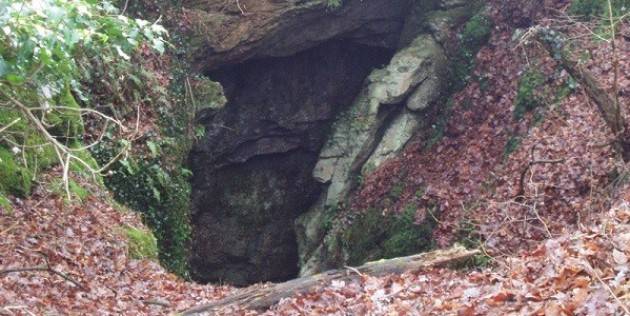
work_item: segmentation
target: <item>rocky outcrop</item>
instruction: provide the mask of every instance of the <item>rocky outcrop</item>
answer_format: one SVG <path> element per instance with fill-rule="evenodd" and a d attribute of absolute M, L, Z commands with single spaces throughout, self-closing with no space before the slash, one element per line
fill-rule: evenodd
<path fill-rule="evenodd" d="M 229 0 L 184 0 L 183 5 L 192 30 L 188 52 L 199 69 L 213 69 L 226 64 L 232 64 L 251 59 L 292 55 L 318 45 L 333 38 L 374 46 L 396 48 L 410 0 L 344 0 L 343 5 L 337 8 L 330 7 L 327 0 Z"/>
<path fill-rule="evenodd" d="M 472 12 L 470 2 L 457 0 L 410 1 L 406 0 L 345 0 L 340 8 L 329 8 L 326 0 L 260 1 L 256 0 L 222 1 L 183 0 L 193 33 L 191 53 L 198 68 L 222 85 L 227 99 L 225 106 L 208 106 L 196 115 L 207 133 L 190 154 L 193 176 L 193 238 L 190 264 L 193 278 L 202 281 L 218 281 L 241 285 L 262 281 L 281 281 L 302 274 L 309 274 L 348 263 L 424 249 L 431 243 L 428 238 L 432 223 L 409 215 L 386 217 L 377 209 L 365 215 L 341 217 L 338 210 L 343 208 L 361 176 L 366 175 L 399 152 L 416 133 L 431 124 L 433 118 L 426 111 L 440 106 L 450 85 L 450 68 L 446 48 L 449 30 Z M 210 88 L 207 93 L 214 95 L 219 90 Z"/>
<path fill-rule="evenodd" d="M 193 173 L 193 238 L 191 264 L 193 277 L 202 281 L 225 281 L 233 284 L 242 285 L 260 281 L 275 281 L 288 279 L 296 275 L 298 270 L 297 244 L 292 222 L 316 200 L 321 190 L 320 185 L 312 179 L 311 173 L 335 115 L 349 104 L 360 89 L 363 80 L 372 68 L 388 60 L 391 55 L 387 50 L 349 43 L 332 42 L 290 57 L 255 60 L 235 66 L 221 68 L 208 74 L 223 84 L 228 101 L 222 109 L 208 108 L 197 115 L 206 128 L 206 136 L 195 147 L 191 155 Z"/>
<path fill-rule="evenodd" d="M 323 229 L 319 229 L 322 215 L 339 207 L 347 198 L 363 168 L 375 168 L 386 159 L 400 150 L 422 124 L 422 117 L 412 112 L 422 110 L 438 99 L 446 84 L 448 73 L 448 64 L 445 52 L 429 34 L 419 36 L 408 46 L 398 51 L 385 68 L 374 70 L 367 79 L 365 86 L 348 110 L 339 116 L 314 168 L 313 176 L 316 180 L 325 185 L 325 189 L 317 203 L 303 216 L 297 222 L 301 255 L 301 274 L 310 274 L 338 265 L 343 258 L 338 249 L 330 249 L 331 244 L 326 243 Z"/>

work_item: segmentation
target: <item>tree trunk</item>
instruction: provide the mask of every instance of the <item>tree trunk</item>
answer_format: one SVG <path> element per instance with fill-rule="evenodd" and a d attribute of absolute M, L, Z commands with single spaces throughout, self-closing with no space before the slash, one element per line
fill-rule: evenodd
<path fill-rule="evenodd" d="M 557 60 L 566 71 L 578 82 L 583 86 L 586 93 L 589 98 L 594 101 L 602 117 L 607 125 L 612 131 L 615 137 L 615 148 L 622 156 L 625 162 L 630 161 L 630 131 L 621 110 L 621 106 L 597 81 L 591 72 L 586 69 L 574 56 L 566 44 L 568 41 L 565 36 L 558 32 L 547 28 L 537 28 L 535 34 L 536 40 L 541 43 L 553 58 Z"/>
<path fill-rule="evenodd" d="M 364 274 L 374 276 L 380 276 L 390 274 L 398 274 L 408 271 L 413 271 L 425 268 L 441 266 L 468 258 L 480 253 L 480 250 L 467 250 L 463 246 L 458 245 L 445 250 L 440 250 L 404 257 L 376 261 L 367 263 L 359 267 L 333 270 L 318 274 L 304 277 L 277 284 L 271 284 L 252 287 L 237 294 L 225 298 L 217 302 L 195 307 L 182 312 L 183 315 L 192 315 L 202 313 L 210 313 L 221 308 L 234 305 L 247 309 L 264 310 L 277 303 L 280 299 L 311 291 L 317 286 L 324 286 L 335 280 L 346 280 Z"/>

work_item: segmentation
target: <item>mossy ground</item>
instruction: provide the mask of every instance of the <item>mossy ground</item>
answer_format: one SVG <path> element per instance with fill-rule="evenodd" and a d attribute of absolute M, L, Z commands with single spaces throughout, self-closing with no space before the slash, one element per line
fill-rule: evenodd
<path fill-rule="evenodd" d="M 0 143 L 0 192 L 23 197 L 29 194 L 33 183 L 41 171 L 59 162 L 53 147 L 37 129 L 29 123 L 28 119 L 16 109 L 4 105 L 0 109 L 0 127 L 8 127 L 2 133 L 3 139 Z M 54 110 L 47 113 L 41 113 L 42 119 L 48 126 L 48 132 L 62 142 L 68 143 L 73 142 L 79 142 L 83 129 L 80 113 L 76 111 L 60 111 Z M 58 101 L 72 108 L 72 101 L 76 105 L 71 94 L 67 91 Z M 79 151 L 79 155 L 84 154 Z"/>
<path fill-rule="evenodd" d="M 410 203 L 401 214 L 395 216 L 383 214 L 380 210 L 372 208 L 361 214 L 341 235 L 341 243 L 342 251 L 347 254 L 347 263 L 353 265 L 360 265 L 367 261 L 384 258 L 391 258 L 413 254 L 431 249 L 433 245 L 431 233 L 436 223 L 432 216 L 427 215 L 423 221 L 418 223 L 415 218 L 417 206 Z"/>
<path fill-rule="evenodd" d="M 453 78 L 452 82 L 453 90 L 458 90 L 464 87 L 470 79 L 470 75 L 475 66 L 474 60 L 477 53 L 489 39 L 494 25 L 491 19 L 481 12 L 469 19 L 464 25 L 458 36 L 459 42 L 457 51 L 453 57 Z"/>
<path fill-rule="evenodd" d="M 128 226 L 123 229 L 128 242 L 128 255 L 134 259 L 140 259 L 158 260 L 158 247 L 156 238 L 153 235 L 151 231 L 144 229 Z"/>
<path fill-rule="evenodd" d="M 518 83 L 517 94 L 514 105 L 513 115 L 515 120 L 521 120 L 525 114 L 534 110 L 539 107 L 543 106 L 546 102 L 540 92 L 541 87 L 545 84 L 545 79 L 544 74 L 534 70 L 527 70 L 521 77 Z"/>

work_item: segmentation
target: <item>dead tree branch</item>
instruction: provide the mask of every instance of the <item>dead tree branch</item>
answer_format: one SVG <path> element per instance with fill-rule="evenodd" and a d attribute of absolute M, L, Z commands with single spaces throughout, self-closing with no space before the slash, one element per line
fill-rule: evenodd
<path fill-rule="evenodd" d="M 602 117 L 607 125 L 611 130 L 615 137 L 615 148 L 621 155 L 624 161 L 630 161 L 630 130 L 622 112 L 621 105 L 617 102 L 618 98 L 607 93 L 606 89 L 602 87 L 591 72 L 585 68 L 585 66 L 576 59 L 571 51 L 567 46 L 568 40 L 562 33 L 546 28 L 538 27 L 529 31 L 528 35 L 532 37 L 542 45 L 554 59 L 556 59 L 569 74 L 583 86 L 588 97 L 594 101 Z"/>
<path fill-rule="evenodd" d="M 524 198 L 525 190 L 525 180 L 527 173 L 534 165 L 541 164 L 553 164 L 562 163 L 567 160 L 563 158 L 559 159 L 550 159 L 540 160 L 536 159 L 534 154 L 536 145 L 531 147 L 531 154 L 530 152 L 531 159 L 526 166 L 522 171 L 520 175 L 519 184 L 519 188 L 514 198 L 519 202 Z"/>
<path fill-rule="evenodd" d="M 27 272 L 41 271 L 56 275 L 71 283 L 75 286 L 79 288 L 84 291 L 88 290 L 81 284 L 66 274 L 63 273 L 52 268 L 48 265 L 41 265 L 39 266 L 32 267 L 16 268 L 12 268 L 8 269 L 0 270 L 0 275 L 12 273 Z"/>
<path fill-rule="evenodd" d="M 282 299 L 314 290 L 318 286 L 323 286 L 334 280 L 344 280 L 354 278 L 362 275 L 381 276 L 389 274 L 398 274 L 408 271 L 414 271 L 424 268 L 442 266 L 469 258 L 480 253 L 480 250 L 468 250 L 459 244 L 449 249 L 434 251 L 410 256 L 370 262 L 358 267 L 333 270 L 315 275 L 300 278 L 277 284 L 265 285 L 251 288 L 213 303 L 202 305 L 183 311 L 182 315 L 193 315 L 203 313 L 212 312 L 222 308 L 234 305 L 247 309 L 264 310 L 275 304 Z"/>

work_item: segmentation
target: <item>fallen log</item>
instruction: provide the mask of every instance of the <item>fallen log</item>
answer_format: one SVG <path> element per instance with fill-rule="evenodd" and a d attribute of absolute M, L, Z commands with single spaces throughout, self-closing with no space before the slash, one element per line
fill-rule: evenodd
<path fill-rule="evenodd" d="M 380 276 L 391 274 L 400 274 L 407 271 L 416 271 L 424 268 L 437 267 L 464 260 L 480 253 L 477 249 L 469 250 L 460 245 L 456 245 L 448 249 L 435 251 L 409 256 L 370 262 L 358 267 L 333 270 L 276 284 L 269 284 L 251 288 L 213 303 L 197 306 L 180 313 L 184 315 L 193 315 L 203 313 L 211 314 L 215 311 L 225 307 L 234 305 L 244 309 L 263 310 L 268 308 L 285 298 L 314 290 L 318 286 L 324 286 L 335 280 L 346 280 L 363 275 Z"/>

